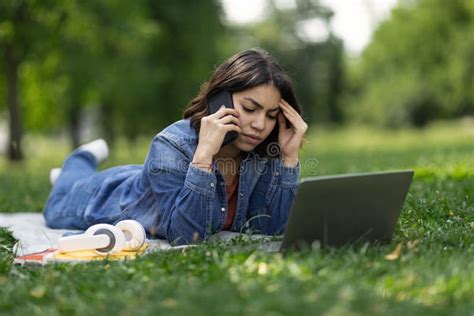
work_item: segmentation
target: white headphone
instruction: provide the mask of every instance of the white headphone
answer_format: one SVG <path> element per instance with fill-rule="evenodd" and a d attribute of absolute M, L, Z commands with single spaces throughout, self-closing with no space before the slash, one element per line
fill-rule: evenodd
<path fill-rule="evenodd" d="M 134 220 L 122 220 L 115 225 L 105 224 L 97 224 L 90 227 L 82 234 L 58 238 L 58 249 L 60 253 L 87 250 L 94 250 L 97 254 L 102 255 L 114 254 L 123 250 L 128 251 L 134 251 L 140 249 L 146 241 L 146 234 L 142 225 L 138 222 Z"/>

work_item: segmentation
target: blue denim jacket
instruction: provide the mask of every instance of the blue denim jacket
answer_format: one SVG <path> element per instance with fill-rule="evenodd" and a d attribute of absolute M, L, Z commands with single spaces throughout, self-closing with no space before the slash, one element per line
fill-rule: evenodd
<path fill-rule="evenodd" d="M 83 170 L 85 165 L 92 170 L 96 168 L 94 159 L 90 153 L 83 151 L 76 151 L 66 159 L 62 172 L 50 195 L 45 211 L 45 217 L 49 226 L 67 228 L 86 228 L 91 225 L 102 222 L 114 223 L 123 219 L 135 219 L 143 224 L 148 233 L 155 236 L 162 237 L 176 244 L 185 244 L 204 239 L 222 230 L 227 217 L 227 203 L 224 177 L 216 167 L 210 172 L 197 168 L 191 164 L 198 142 L 198 132 L 190 126 L 190 120 L 180 120 L 166 128 L 154 138 L 143 166 L 122 166 L 108 169 L 98 173 L 94 172 L 78 177 L 71 187 L 71 182 L 66 181 L 67 173 L 73 174 Z M 296 192 L 300 170 L 299 165 L 293 168 L 283 166 L 281 159 L 264 159 L 251 151 L 241 162 L 237 205 L 234 220 L 231 226 L 232 231 L 250 231 L 257 233 L 272 235 L 283 233 Z"/>

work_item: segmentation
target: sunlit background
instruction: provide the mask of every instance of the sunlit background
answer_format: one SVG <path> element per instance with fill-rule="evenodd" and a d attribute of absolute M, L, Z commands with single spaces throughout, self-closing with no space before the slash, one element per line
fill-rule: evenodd
<path fill-rule="evenodd" d="M 344 42 L 346 53 L 352 56 L 358 56 L 369 42 L 373 32 L 380 22 L 388 18 L 391 10 L 396 4 L 397 0 L 322 0 L 318 2 L 333 11 L 334 14 L 328 23 L 318 17 L 314 17 L 301 21 L 299 33 L 303 37 L 312 41 L 326 41 L 331 31 Z M 266 18 L 266 8 L 269 3 L 265 0 L 246 0 L 242 1 L 228 0 L 222 0 L 223 6 L 225 13 L 226 19 L 229 23 L 240 24 L 257 23 Z M 297 6 L 297 0 L 275 0 L 274 3 L 277 8 L 283 10 L 294 10 Z"/>
<path fill-rule="evenodd" d="M 118 139 L 133 141 L 141 136 L 151 137 L 166 126 L 179 119 L 182 112 L 215 67 L 231 55 L 243 49 L 254 47 L 264 48 L 277 58 L 293 79 L 299 100 L 304 110 L 304 119 L 312 126 L 374 126 L 378 128 L 397 129 L 410 127 L 423 128 L 435 121 L 459 119 L 469 120 L 474 112 L 474 40 L 473 33 L 474 1 L 410 0 L 321 0 L 303 1 L 293 0 L 135 1 L 48 1 L 19 0 L 0 2 L 0 153 L 10 160 L 21 160 L 23 138 L 38 134 L 51 139 L 67 140 L 72 148 L 95 137 L 104 137 L 111 143 Z"/>

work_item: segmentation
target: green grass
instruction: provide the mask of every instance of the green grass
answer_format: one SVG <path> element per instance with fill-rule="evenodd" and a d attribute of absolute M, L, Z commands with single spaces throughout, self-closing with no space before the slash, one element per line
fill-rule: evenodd
<path fill-rule="evenodd" d="M 97 262 L 88 264 L 48 266 L 44 268 L 11 267 L 13 240 L 6 230 L 0 230 L 0 314 L 75 314 L 79 315 L 106 314 L 178 314 L 189 313 L 193 315 L 223 314 L 266 315 L 294 314 L 357 315 L 374 314 L 397 315 L 474 315 L 474 130 L 472 122 L 437 123 L 424 130 L 406 130 L 392 132 L 350 127 L 342 129 L 310 129 L 302 155 L 303 176 L 413 168 L 416 173 L 392 242 L 388 245 L 361 245 L 340 249 L 308 250 L 283 257 L 279 254 L 258 252 L 256 244 L 242 240 L 229 243 L 215 242 L 181 252 L 164 252 L 148 255 L 129 262 Z M 0 205 L 3 212 L 40 211 L 49 191 L 48 172 L 51 167 L 59 166 L 68 149 L 65 144 L 32 137 L 27 142 L 28 163 L 15 167 L 0 160 Z M 105 167 L 117 164 L 143 162 L 150 139 L 142 139 L 133 147 L 120 142 L 115 147 L 128 149 L 116 151 Z M 393 251 L 397 244 L 402 246 L 400 257 L 389 261 L 384 257 Z"/>

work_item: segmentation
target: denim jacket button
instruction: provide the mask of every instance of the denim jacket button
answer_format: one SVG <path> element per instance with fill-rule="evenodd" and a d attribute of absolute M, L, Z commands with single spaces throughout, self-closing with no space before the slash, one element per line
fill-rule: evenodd
<path fill-rule="evenodd" d="M 214 187 L 215 184 L 214 183 L 210 183 L 210 186 L 213 187 Z"/>
<path fill-rule="evenodd" d="M 226 209 L 223 207 L 221 209 L 222 212 L 225 212 Z"/>
<path fill-rule="evenodd" d="M 242 197 L 245 195 L 243 193 L 239 193 L 239 196 Z"/>

